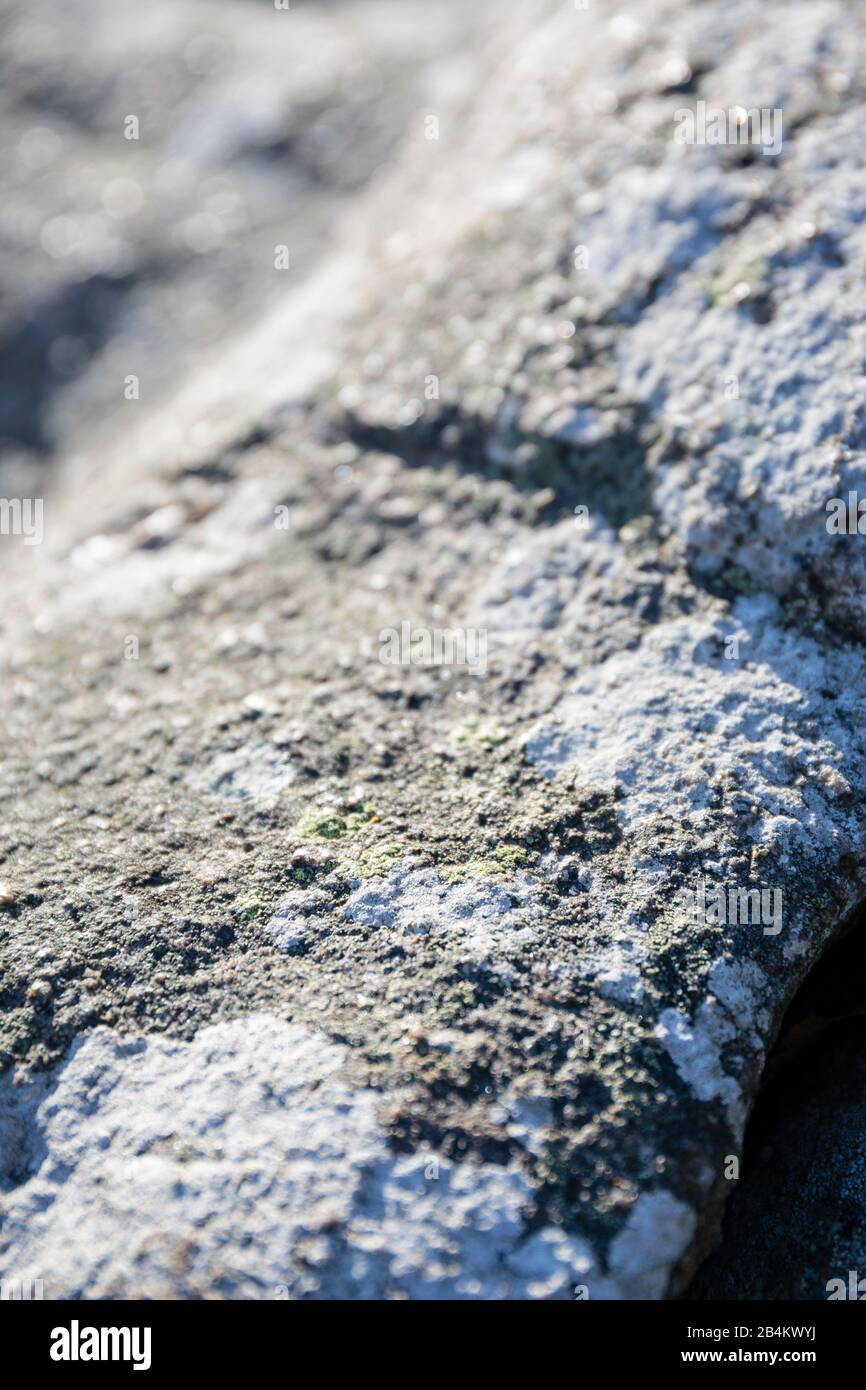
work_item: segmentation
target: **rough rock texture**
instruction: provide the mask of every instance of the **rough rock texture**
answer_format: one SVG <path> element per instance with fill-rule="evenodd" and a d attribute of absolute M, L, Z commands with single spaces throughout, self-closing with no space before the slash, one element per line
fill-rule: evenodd
<path fill-rule="evenodd" d="M 27 1173 L 4 1206 L 4 1235 L 25 1270 L 51 1268 L 53 1280 L 73 1297 L 130 1297 L 144 1288 L 153 1296 L 309 1296 L 379 1298 L 398 1293 L 411 1297 L 566 1297 L 583 1277 L 599 1275 L 586 1243 L 555 1225 L 544 1225 L 522 1240 L 522 1216 L 534 1194 L 518 1164 L 455 1162 L 420 1149 L 411 1154 L 392 1155 L 376 1120 L 376 1093 L 348 1086 L 341 1076 L 342 1049 L 316 1034 L 266 1015 L 250 1015 L 233 1023 L 204 1027 L 190 1043 L 157 1038 L 129 1040 L 100 1027 L 74 1046 L 55 1088 L 35 1081 L 32 1100 L 16 1100 L 28 1123 L 27 1149 L 19 1155 Z M 600 1279 L 611 1295 L 657 1296 L 664 1284 L 664 1261 L 693 1222 L 689 1211 L 668 1197 L 644 1196 L 615 1243 L 609 1263 L 618 1280 Z M 660 1221 L 668 1232 L 659 1248 L 646 1237 Z M 87 1230 L 87 1260 L 82 1260 L 81 1227 Z"/>
<path fill-rule="evenodd" d="M 532 0 L 476 35 L 474 90 L 438 99 L 439 139 L 425 140 L 425 107 L 405 121 L 400 152 L 342 210 L 326 255 L 294 286 L 261 259 L 263 322 L 179 377 L 176 396 L 126 403 L 118 420 L 61 427 L 40 547 L 4 536 L 0 778 L 0 1061 L 3 1065 L 0 1270 L 45 1279 L 47 1296 L 411 1296 L 655 1298 L 680 1291 L 713 1241 L 764 1059 L 788 1000 L 863 891 L 866 769 L 863 727 L 864 538 L 827 532 L 825 501 L 866 484 L 862 415 L 866 185 L 856 136 L 864 121 L 864 19 L 846 3 L 645 3 L 626 15 Z M 697 102 L 782 108 L 783 150 L 675 144 L 674 113 Z M 486 672 L 381 664 L 378 633 L 402 624 L 487 632 Z M 752 924 L 687 911 L 683 896 L 704 886 L 765 892 L 768 911 Z M 146 372 L 114 346 L 112 370 Z"/>

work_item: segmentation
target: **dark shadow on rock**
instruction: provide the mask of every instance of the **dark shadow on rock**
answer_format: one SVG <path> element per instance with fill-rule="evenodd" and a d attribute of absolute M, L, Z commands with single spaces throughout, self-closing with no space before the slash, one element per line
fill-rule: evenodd
<path fill-rule="evenodd" d="M 704 1301 L 772 1299 L 823 1300 L 866 1275 L 866 910 L 862 906 L 854 915 L 843 936 L 810 973 L 786 1013 L 780 1033 L 766 1064 L 762 1086 L 747 1130 L 740 1179 L 734 1185 L 725 1215 L 720 1243 L 696 1275 L 685 1297 Z"/>
<path fill-rule="evenodd" d="M 108 341 L 131 293 L 140 280 L 140 274 L 115 277 L 100 274 L 63 286 L 55 296 L 33 306 L 29 314 L 10 327 L 0 344 L 0 375 L 5 385 L 0 397 L 0 438 L 42 454 L 50 452 L 53 444 L 48 417 L 55 394 L 70 382 Z M 57 355 L 55 345 L 65 339 L 73 355 L 66 364 Z"/>
<path fill-rule="evenodd" d="M 618 406 L 619 426 L 610 436 L 593 443 L 577 444 L 560 437 L 520 431 L 514 426 L 503 431 L 498 425 L 454 408 L 444 409 L 433 419 L 424 418 L 408 427 L 370 426 L 348 412 L 338 427 L 328 426 L 327 433 L 331 440 L 348 439 L 360 449 L 391 453 L 411 467 L 452 464 L 462 472 L 476 474 L 488 480 L 502 479 L 523 492 L 551 491 L 551 500 L 538 516 L 545 524 L 584 506 L 616 528 L 639 517 L 655 514 L 647 458 L 657 433 L 648 410 L 640 405 Z"/>

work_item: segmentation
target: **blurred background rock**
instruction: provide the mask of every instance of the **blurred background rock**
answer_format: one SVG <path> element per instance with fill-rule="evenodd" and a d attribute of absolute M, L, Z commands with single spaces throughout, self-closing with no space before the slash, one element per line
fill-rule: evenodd
<path fill-rule="evenodd" d="M 123 412 L 123 382 L 131 373 L 147 380 L 147 409 L 194 365 L 202 351 L 237 333 L 284 289 L 273 275 L 275 246 L 289 245 L 293 288 L 326 250 L 352 197 L 377 178 L 426 101 L 451 100 L 472 78 L 472 33 L 492 12 L 488 2 L 467 7 L 447 0 L 293 0 L 288 12 L 262 0 L 157 0 L 142 7 L 110 0 L 78 0 L 47 10 L 8 0 L 0 6 L 0 116 L 3 134 L 0 156 L 0 484 L 5 492 L 32 491 L 34 471 Z M 127 138 L 129 116 L 138 120 L 138 139 Z"/>

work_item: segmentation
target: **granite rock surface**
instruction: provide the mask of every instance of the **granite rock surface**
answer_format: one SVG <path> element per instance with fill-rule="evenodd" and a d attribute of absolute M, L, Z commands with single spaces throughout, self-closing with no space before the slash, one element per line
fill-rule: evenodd
<path fill-rule="evenodd" d="M 47 1297 L 275 1297 L 660 1298 L 681 1292 L 715 1240 L 765 1059 L 788 1003 L 864 893 L 866 810 L 864 537 L 828 530 L 828 502 L 866 488 L 863 369 L 866 179 L 859 156 L 866 24 L 849 4 L 649 1 L 622 13 L 535 1 L 476 19 L 471 83 L 453 59 L 462 32 L 450 6 L 425 6 L 425 87 L 377 5 L 358 4 L 369 70 L 388 91 L 389 62 L 409 86 L 361 161 L 327 167 L 338 187 L 290 197 L 277 220 L 329 231 L 301 275 L 274 271 L 272 181 L 260 244 L 241 236 L 251 322 L 201 349 L 146 343 L 132 314 L 81 378 L 9 424 L 8 477 L 44 496 L 43 544 L 0 537 L 0 881 L 0 1274 L 45 1278 Z M 109 210 L 128 206 L 116 182 L 134 177 L 145 202 L 129 226 L 177 218 L 157 188 L 181 145 L 219 172 L 245 141 L 288 163 L 314 139 L 311 109 L 338 112 L 321 148 L 336 149 L 364 94 L 342 96 L 346 8 L 296 7 L 327 96 L 289 62 L 268 79 L 281 101 L 264 113 L 221 87 L 206 100 L 192 79 L 215 50 L 199 41 L 152 144 L 153 186 L 112 145 Z M 678 143 L 676 115 L 698 105 L 782 112 L 782 145 Z M 384 663 L 383 632 L 482 634 L 475 662 Z M 64 300 L 118 267 L 71 269 L 66 252 L 38 268 Z M 292 9 L 250 19 L 236 70 L 249 74 Z M 196 220 L 185 246 L 204 276 L 235 263 Z M 98 103 L 88 139 L 129 104 L 123 84 Z M 158 295 L 201 297 L 180 261 Z M 108 15 L 89 61 L 116 73 Z M 157 56 L 143 55 L 139 89 L 168 81 Z M 141 376 L 140 400 L 121 399 L 127 371 Z M 215 6 L 227 26 L 254 8 Z M 103 245 L 90 221 L 77 245 Z M 227 120 L 238 101 L 251 126 Z"/>

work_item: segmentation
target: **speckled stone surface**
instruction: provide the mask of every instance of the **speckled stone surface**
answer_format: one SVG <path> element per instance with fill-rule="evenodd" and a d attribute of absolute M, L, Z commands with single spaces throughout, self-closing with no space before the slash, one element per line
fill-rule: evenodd
<path fill-rule="evenodd" d="M 625 14 L 533 2 L 488 19 L 474 41 L 475 76 L 412 108 L 385 167 L 336 214 L 333 239 L 303 278 L 271 276 L 266 312 L 177 374 L 177 391 L 68 428 L 45 490 L 45 543 L 2 537 L 0 905 L 0 1272 L 45 1278 L 46 1296 L 659 1298 L 681 1291 L 714 1240 L 762 1064 L 787 1002 L 863 890 L 866 768 L 863 727 L 864 537 L 828 531 L 826 503 L 866 484 L 862 414 L 866 184 L 862 161 L 864 22 L 844 3 L 647 3 Z M 782 110 L 782 149 L 677 144 L 674 114 L 699 102 Z M 486 633 L 486 670 L 382 664 L 379 633 L 403 624 Z M 122 381 L 125 352 L 116 342 L 107 359 Z"/>

